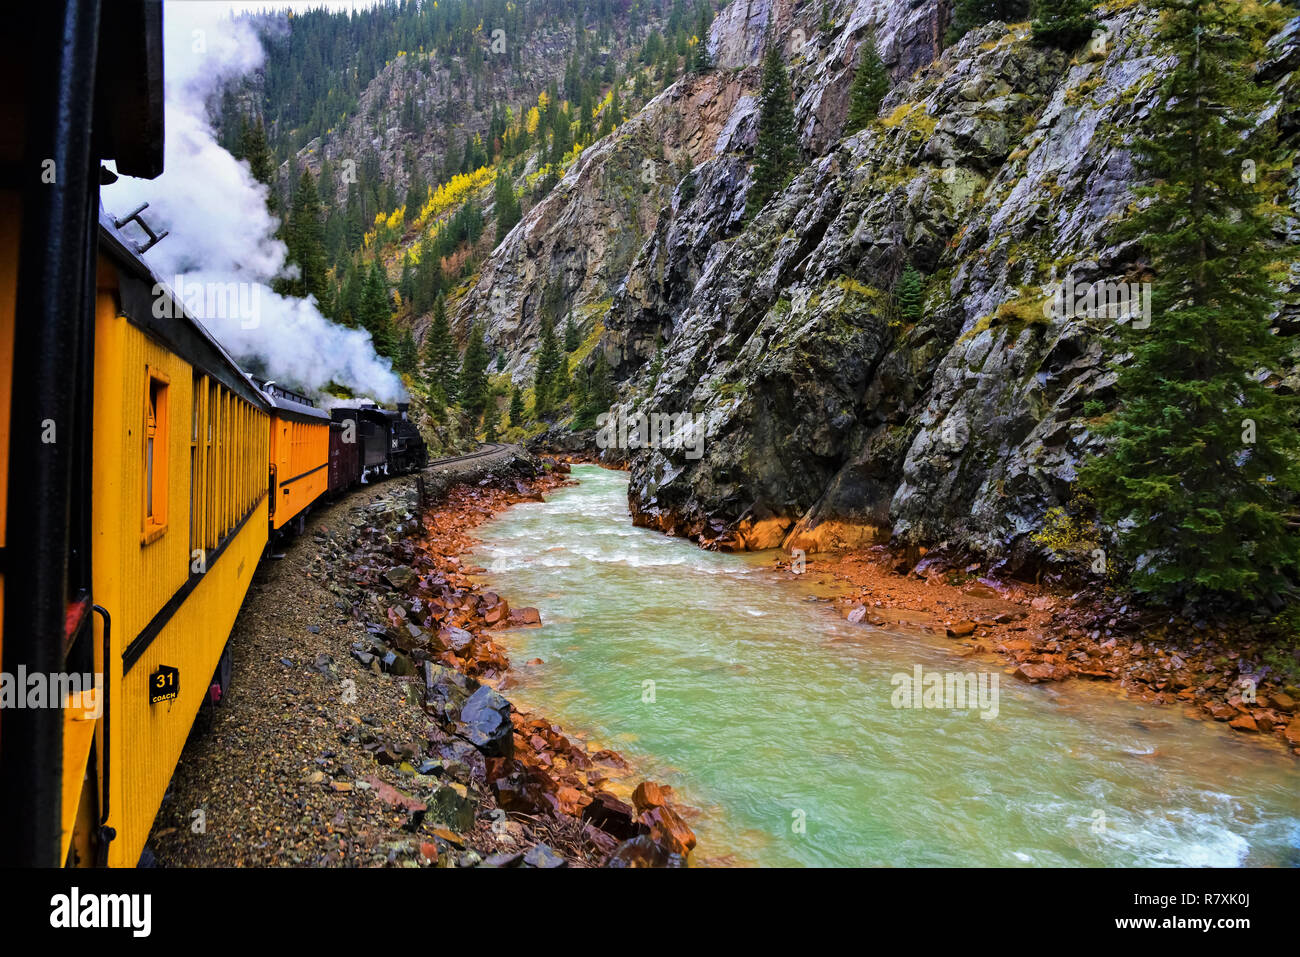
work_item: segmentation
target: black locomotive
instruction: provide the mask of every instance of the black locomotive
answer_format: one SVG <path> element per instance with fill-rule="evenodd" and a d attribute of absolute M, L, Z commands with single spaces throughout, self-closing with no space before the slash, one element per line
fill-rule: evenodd
<path fill-rule="evenodd" d="M 370 481 L 382 476 L 402 474 L 425 467 L 428 461 L 427 446 L 418 430 L 408 419 L 409 403 L 398 403 L 396 411 L 383 409 L 369 403 L 353 408 L 338 407 L 331 411 L 329 471 L 329 491 L 333 494 L 340 493 L 357 484 Z"/>

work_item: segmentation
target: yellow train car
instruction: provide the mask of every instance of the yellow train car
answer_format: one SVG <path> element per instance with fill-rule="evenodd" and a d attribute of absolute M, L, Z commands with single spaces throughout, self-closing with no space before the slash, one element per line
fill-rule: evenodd
<path fill-rule="evenodd" d="M 92 512 L 92 588 L 96 604 L 108 612 L 107 660 L 95 660 L 110 692 L 107 716 L 96 734 L 96 793 L 79 797 L 78 804 L 98 803 L 102 825 L 112 830 L 105 863 L 135 865 L 199 707 L 211 694 L 226 642 L 268 537 L 267 465 L 271 438 L 271 408 L 263 395 L 200 324 L 188 316 L 106 215 L 101 220 L 95 328 Z M 64 857 L 72 846 L 77 860 L 90 858 L 91 828 L 74 820 L 74 806 L 65 801 L 61 838 Z M 65 750 L 65 798 L 74 779 L 81 756 Z"/>
<path fill-rule="evenodd" d="M 138 720 L 122 710 L 122 684 L 147 681 L 145 659 L 128 669 L 121 658 L 129 629 L 147 607 L 133 592 L 154 593 L 153 583 L 139 578 L 107 583 L 108 576 L 160 574 L 168 584 L 187 572 L 169 565 L 187 499 L 181 449 L 166 448 L 172 470 L 154 500 L 154 519 L 166 517 L 166 530 L 145 527 L 145 489 L 130 485 L 124 458 L 116 475 L 97 476 L 95 455 L 114 440 L 132 443 L 130 467 L 142 473 L 147 428 L 163 443 L 182 428 L 193 367 L 151 336 L 118 332 L 109 321 L 122 315 L 112 303 L 115 265 L 100 260 L 99 186 L 112 177 L 100 160 L 113 159 L 119 172 L 148 179 L 161 173 L 163 153 L 162 8 L 148 0 L 55 0 L 30 9 L 21 42 L 0 63 L 0 504 L 2 625 L 0 647 L 0 864 L 45 865 L 129 860 L 137 836 L 116 843 L 113 827 L 144 817 L 151 797 L 134 793 L 112 774 L 146 760 L 124 745 L 119 726 Z M 95 574 L 92 553 L 101 548 L 91 529 L 97 494 L 129 508 L 136 563 L 118 561 Z M 131 410 L 112 413 L 131 436 L 99 436 L 95 350 L 99 344 L 112 349 L 121 375 L 130 379 Z M 147 424 L 150 368 L 166 379 L 165 414 Z M 113 611 L 92 592 L 93 578 L 124 603 L 121 628 L 113 628 Z M 89 837 L 78 854 L 71 851 L 76 821 Z M 160 739 L 157 727 L 146 730 L 145 747 Z M 102 325 L 110 341 L 95 342 Z M 210 657 L 206 648 L 189 666 Z"/>
<path fill-rule="evenodd" d="M 230 678 L 227 642 L 258 562 L 276 531 L 297 526 L 328 488 L 330 417 L 302 395 L 248 376 L 151 270 L 124 227 L 99 204 L 99 186 L 114 177 L 100 162 L 112 158 L 121 173 L 150 178 L 162 169 L 162 5 L 152 0 L 53 0 L 36 8 L 22 43 L 0 69 L 0 865 L 136 865 L 200 706 L 221 697 Z"/>
<path fill-rule="evenodd" d="M 262 383 L 263 392 L 272 409 L 270 428 L 270 485 L 272 497 L 270 519 L 271 531 L 280 530 L 292 522 L 298 531 L 302 530 L 308 510 L 328 489 L 330 415 L 313 406 L 309 398 L 271 383 Z"/>

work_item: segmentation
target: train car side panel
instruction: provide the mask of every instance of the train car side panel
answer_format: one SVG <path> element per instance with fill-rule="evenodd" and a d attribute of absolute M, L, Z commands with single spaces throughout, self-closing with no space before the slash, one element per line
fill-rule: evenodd
<path fill-rule="evenodd" d="M 277 414 L 271 420 L 272 462 L 274 466 L 273 491 L 276 496 L 271 522 L 272 528 L 278 530 L 301 513 L 327 490 L 329 475 L 329 421 L 327 417 L 312 421 L 301 421 L 294 417 Z"/>
<path fill-rule="evenodd" d="M 265 475 L 269 416 L 208 377 L 120 315 L 112 291 L 101 290 L 96 312 L 94 460 L 94 594 L 113 617 L 108 662 L 96 661 L 111 685 L 108 769 L 104 768 L 103 725 L 98 729 L 99 782 L 108 774 L 108 825 L 117 831 L 106 856 L 109 865 L 135 865 L 218 661 L 267 538 Z"/>
<path fill-rule="evenodd" d="M 360 477 L 360 449 L 355 418 L 339 420 L 330 423 L 329 446 L 330 462 L 328 487 L 330 494 L 336 496 L 342 494 L 358 482 Z"/>

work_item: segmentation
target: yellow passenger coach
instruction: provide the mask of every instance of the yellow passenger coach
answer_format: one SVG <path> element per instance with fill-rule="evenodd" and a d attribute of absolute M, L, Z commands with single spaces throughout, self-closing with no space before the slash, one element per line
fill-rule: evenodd
<path fill-rule="evenodd" d="M 23 43 L 0 62 L 0 577 L 0 863 L 26 865 L 136 865 L 199 708 L 222 697 L 231 676 L 227 640 L 270 535 L 302 518 L 328 486 L 329 417 L 302 396 L 248 376 L 151 270 L 141 255 L 151 242 L 139 246 L 99 203 L 99 185 L 116 177 L 100 161 L 114 159 L 117 172 L 150 179 L 162 171 L 162 4 L 148 0 L 54 0 L 33 9 Z"/>

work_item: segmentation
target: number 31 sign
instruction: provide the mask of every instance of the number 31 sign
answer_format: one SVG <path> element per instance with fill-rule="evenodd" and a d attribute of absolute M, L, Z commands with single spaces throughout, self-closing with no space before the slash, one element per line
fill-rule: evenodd
<path fill-rule="evenodd" d="M 161 666 L 150 676 L 150 704 L 177 699 L 179 690 L 179 668 L 167 666 Z"/>

